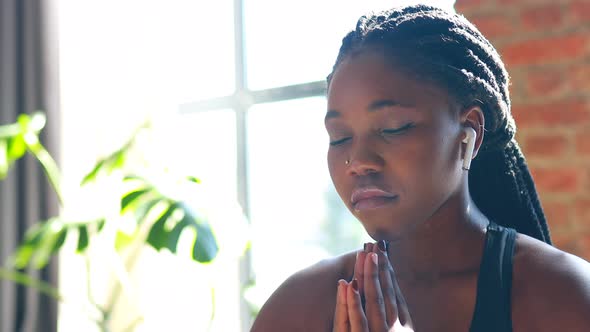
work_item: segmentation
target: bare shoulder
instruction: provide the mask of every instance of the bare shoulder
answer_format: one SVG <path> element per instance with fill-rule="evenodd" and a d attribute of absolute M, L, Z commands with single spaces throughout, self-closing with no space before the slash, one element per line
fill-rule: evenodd
<path fill-rule="evenodd" d="M 578 257 L 560 250 L 528 236 L 519 234 L 517 238 L 514 260 L 514 273 L 512 294 L 513 300 L 513 322 L 515 331 L 586 331 L 590 325 L 590 263 Z"/>
<path fill-rule="evenodd" d="M 321 261 L 310 267 L 296 273 L 287 279 L 271 296 L 264 305 L 258 315 L 251 330 L 253 332 L 279 331 L 283 332 L 298 331 L 323 331 L 331 326 L 338 280 L 342 278 L 350 278 L 353 273 L 356 252 L 352 252 L 337 257 Z"/>

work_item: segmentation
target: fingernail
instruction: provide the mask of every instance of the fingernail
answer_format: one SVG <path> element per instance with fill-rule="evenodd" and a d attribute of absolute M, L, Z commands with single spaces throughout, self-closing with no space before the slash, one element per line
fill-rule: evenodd
<path fill-rule="evenodd" d="M 370 256 L 371 254 L 371 258 L 374 264 L 377 265 L 378 263 L 378 257 L 376 253 L 371 253 Z"/>
<path fill-rule="evenodd" d="M 351 284 L 354 291 L 358 293 L 358 283 L 356 278 L 352 280 Z"/>
<path fill-rule="evenodd" d="M 379 240 L 377 244 L 379 249 L 380 249 L 380 251 L 385 253 L 387 252 L 386 243 L 384 240 Z"/>
<path fill-rule="evenodd" d="M 346 293 L 342 287 L 343 287 L 346 285 L 346 281 L 345 281 L 342 279 L 341 278 L 338 282 L 337 290 L 338 298 L 341 303 L 346 303 Z"/>

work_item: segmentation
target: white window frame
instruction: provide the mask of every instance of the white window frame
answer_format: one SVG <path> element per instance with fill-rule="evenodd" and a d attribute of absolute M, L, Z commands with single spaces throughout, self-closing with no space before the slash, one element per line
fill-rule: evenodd
<path fill-rule="evenodd" d="M 236 124 L 237 195 L 239 203 L 245 216 L 250 220 L 248 185 L 249 184 L 247 158 L 247 112 L 253 105 L 265 103 L 320 96 L 326 96 L 326 81 L 316 81 L 293 85 L 257 90 L 248 89 L 245 46 L 244 23 L 244 0 L 234 0 L 233 8 L 234 24 L 234 38 L 235 88 L 233 94 L 226 96 L 187 103 L 179 106 L 179 113 L 184 114 L 216 110 L 224 110 L 231 109 L 235 112 Z M 251 252 L 247 250 L 240 262 L 240 285 L 246 285 L 252 283 L 255 279 L 252 263 Z M 242 331 L 249 331 L 253 322 L 249 305 L 242 296 L 240 306 L 240 313 L 242 325 Z"/>

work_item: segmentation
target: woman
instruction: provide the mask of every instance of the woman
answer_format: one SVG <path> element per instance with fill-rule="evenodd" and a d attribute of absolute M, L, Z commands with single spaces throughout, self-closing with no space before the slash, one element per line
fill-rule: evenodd
<path fill-rule="evenodd" d="M 552 247 L 544 215 L 524 158 L 514 138 L 515 125 L 509 111 L 508 75 L 496 51 L 474 26 L 460 16 L 427 6 L 413 6 L 362 17 L 354 30 L 345 37 L 332 72 L 328 77 L 328 109 L 325 122 L 330 139 L 328 158 L 329 171 L 339 195 L 376 243 L 366 245 L 362 250 L 319 263 L 290 277 L 270 298 L 260 312 L 252 331 L 496 331 L 590 331 L 590 268 L 586 261 Z"/>

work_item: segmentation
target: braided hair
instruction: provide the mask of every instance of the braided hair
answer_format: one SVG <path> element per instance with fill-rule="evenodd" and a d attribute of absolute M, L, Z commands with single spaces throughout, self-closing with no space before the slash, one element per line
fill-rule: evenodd
<path fill-rule="evenodd" d="M 428 80 L 444 88 L 463 108 L 479 104 L 485 116 L 485 137 L 477 157 L 473 160 L 469 174 L 469 189 L 475 203 L 489 219 L 500 225 L 513 228 L 519 232 L 551 244 L 549 231 L 534 183 L 521 150 L 514 137 L 516 126 L 510 113 L 509 76 L 496 50 L 477 28 L 462 16 L 434 7 L 423 5 L 415 5 L 363 16 L 358 21 L 355 29 L 344 37 L 332 73 L 326 77 L 329 85 L 333 74 L 343 60 L 369 50 L 380 51 L 409 75 L 422 80 Z"/>

